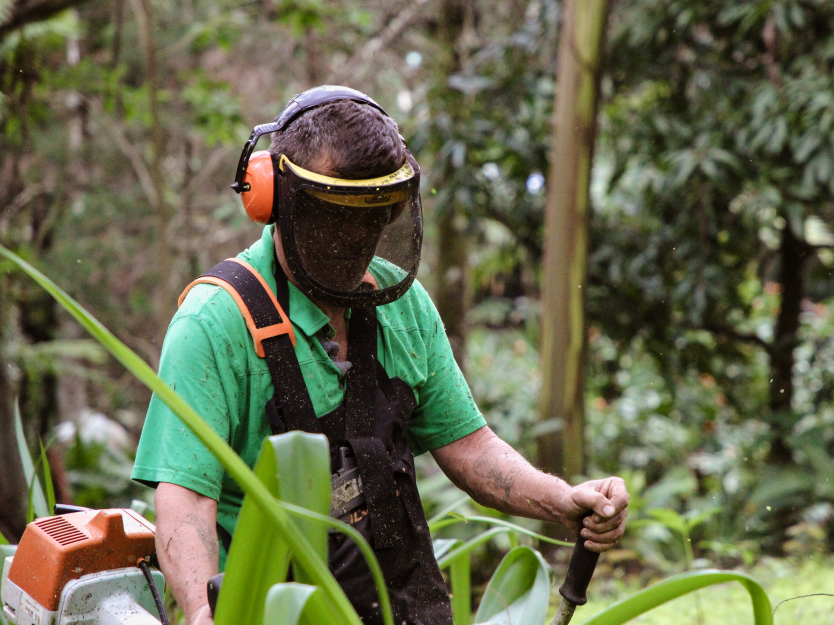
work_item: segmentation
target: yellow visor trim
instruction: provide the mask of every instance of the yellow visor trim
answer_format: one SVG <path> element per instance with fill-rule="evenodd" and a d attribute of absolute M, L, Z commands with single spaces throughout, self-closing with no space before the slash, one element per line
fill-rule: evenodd
<path fill-rule="evenodd" d="M 279 167 L 283 172 L 285 163 L 290 167 L 295 174 L 301 178 L 326 186 L 346 188 L 367 187 L 383 187 L 398 184 L 414 178 L 415 173 L 407 159 L 402 167 L 391 174 L 373 179 L 353 180 L 337 178 L 326 176 L 302 168 L 290 161 L 283 153 L 279 162 Z"/>
<path fill-rule="evenodd" d="M 359 208 L 365 208 L 390 205 L 407 199 L 411 194 L 411 190 L 407 188 L 392 192 L 388 192 L 368 194 L 341 194 L 324 192 L 316 189 L 304 188 L 304 192 L 323 201 L 343 206 Z"/>

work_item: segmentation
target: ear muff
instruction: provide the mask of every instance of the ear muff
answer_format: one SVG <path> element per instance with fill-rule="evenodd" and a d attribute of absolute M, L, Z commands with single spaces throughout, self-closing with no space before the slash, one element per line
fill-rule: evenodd
<path fill-rule="evenodd" d="M 257 223 L 265 225 L 272 221 L 274 190 L 274 167 L 271 155 L 266 149 L 252 154 L 247 167 L 244 179 L 244 188 L 250 189 L 240 194 L 246 212 L 250 219 Z"/>
<path fill-rule="evenodd" d="M 275 198 L 275 187 L 279 180 L 277 174 L 277 164 L 267 151 L 253 152 L 258 140 L 263 135 L 282 131 L 295 119 L 309 109 L 334 100 L 347 99 L 367 104 L 379 110 L 384 115 L 388 115 L 378 104 L 367 95 L 346 87 L 326 85 L 310 89 L 295 97 L 272 123 L 259 125 L 255 127 L 241 154 L 236 171 L 235 181 L 230 187 L 241 196 L 247 215 L 255 222 L 265 225 L 276 222 L 278 215 L 278 207 L 272 205 Z"/>

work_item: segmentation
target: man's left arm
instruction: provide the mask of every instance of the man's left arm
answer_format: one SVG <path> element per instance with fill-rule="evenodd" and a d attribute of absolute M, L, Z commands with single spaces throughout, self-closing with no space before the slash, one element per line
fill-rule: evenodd
<path fill-rule="evenodd" d="M 472 433 L 431 452 L 437 463 L 454 484 L 466 492 L 478 503 L 508 514 L 563 524 L 587 540 L 586 546 L 590 551 L 603 552 L 614 547 L 624 533 L 629 497 L 623 480 L 616 477 L 590 481 L 574 486 L 557 477 L 538 471 L 517 452 L 492 432 L 487 425 Z M 584 515 L 591 510 L 595 513 L 583 520 Z"/>

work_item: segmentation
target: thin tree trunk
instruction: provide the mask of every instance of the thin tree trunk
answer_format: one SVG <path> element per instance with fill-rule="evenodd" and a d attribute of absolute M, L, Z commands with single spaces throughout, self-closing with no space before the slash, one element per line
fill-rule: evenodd
<path fill-rule="evenodd" d="M 15 543 L 19 540 L 25 528 L 27 504 L 27 489 L 16 443 L 11 386 L 7 374 L 7 366 L 0 348 L 0 457 L 3 458 L 3 466 L 0 472 L 0 532 L 8 540 Z M 3 330 L 6 325 L 6 309 L 8 302 L 4 299 L 2 279 L 0 282 L 0 347 L 3 345 Z"/>
<path fill-rule="evenodd" d="M 569 478 L 585 472 L 583 391 L 584 311 L 584 291 L 587 249 L 587 217 L 589 202 L 589 183 L 596 127 L 597 92 L 602 41 L 608 10 L 608 0 L 565 0 L 560 38 L 550 175 L 546 208 L 542 294 L 542 339 L 541 348 L 543 384 L 540 402 L 540 420 L 545 421 L 561 421 L 562 429 L 542 435 L 538 440 L 539 461 L 543 469 Z"/>
<path fill-rule="evenodd" d="M 175 287 L 173 275 L 173 256 L 170 233 L 173 210 L 165 198 L 165 184 L 162 165 L 165 147 L 164 131 L 160 114 L 159 98 L 160 80 L 155 37 L 154 38 L 155 22 L 151 0 L 132 0 L 132 5 L 137 21 L 144 54 L 150 97 L 150 105 L 152 156 L 149 168 L 155 193 L 152 207 L 156 216 L 157 244 L 158 289 L 156 298 L 157 326 L 160 330 L 159 338 L 164 337 L 165 322 L 175 310 Z"/>
<path fill-rule="evenodd" d="M 459 230 L 460 220 L 456 220 L 457 212 L 453 207 L 442 207 L 438 213 L 437 224 L 437 237 L 438 253 L 437 264 L 438 272 L 436 304 L 457 362 L 462 369 L 465 364 L 466 315 L 468 305 L 467 263 L 468 249 L 466 234 Z"/>
<path fill-rule="evenodd" d="M 454 158 L 448 157 L 440 166 L 436 185 L 444 190 L 445 204 L 437 207 L 437 263 L 436 304 L 458 364 L 463 368 L 465 363 L 466 315 L 469 303 L 468 290 L 468 240 L 463 230 L 465 222 L 461 207 L 457 205 L 454 190 Z M 441 60 L 436 73 L 436 84 L 432 94 L 433 105 L 437 108 L 436 115 L 445 114 L 451 120 L 449 126 L 454 129 L 463 115 L 465 107 L 464 95 L 448 87 L 448 77 L 461 71 L 465 62 L 465 51 L 464 40 L 474 18 L 474 5 L 472 0 L 443 0 L 440 7 L 439 26 L 439 40 L 441 44 Z"/>
<path fill-rule="evenodd" d="M 795 362 L 794 351 L 798 343 L 797 335 L 800 325 L 801 301 L 804 294 L 804 271 L 808 253 L 806 243 L 795 235 L 789 224 L 784 227 L 779 253 L 780 260 L 779 281 L 782 290 L 779 314 L 775 325 L 774 338 L 769 350 L 771 375 L 769 405 L 771 413 L 771 425 L 774 437 L 769 454 L 769 462 L 777 464 L 786 465 L 792 462 L 792 455 L 786 441 L 794 422 L 792 414 L 792 404 L 794 389 L 792 376 Z"/>

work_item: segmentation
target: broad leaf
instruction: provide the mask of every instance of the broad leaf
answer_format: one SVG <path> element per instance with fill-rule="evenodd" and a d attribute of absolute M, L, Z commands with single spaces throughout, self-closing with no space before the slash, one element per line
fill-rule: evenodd
<path fill-rule="evenodd" d="M 462 541 L 458 539 L 449 539 L 439 538 L 433 540 L 433 550 L 435 559 L 439 560 L 450 551 L 462 543 Z"/>
<path fill-rule="evenodd" d="M 277 477 L 279 498 L 286 502 L 292 503 L 323 515 L 329 515 L 331 502 L 329 445 L 326 436 L 295 431 L 269 438 L 272 444 L 277 465 Z M 300 518 L 295 522 L 324 562 L 328 560 L 328 527 L 322 524 L 308 519 Z M 295 581 L 302 583 L 312 583 L 300 569 L 295 576 Z"/>
<path fill-rule="evenodd" d="M 755 625 L 773 625 L 773 619 L 770 601 L 761 586 L 753 578 L 741 573 L 713 570 L 703 570 L 683 573 L 664 580 L 612 605 L 583 623 L 583 625 L 620 625 L 658 606 L 683 595 L 708 586 L 734 581 L 741 583 L 747 590 L 752 599 Z"/>
<path fill-rule="evenodd" d="M 46 455 L 46 451 L 41 440 L 39 439 L 41 459 L 41 465 L 43 469 L 44 477 L 44 481 L 46 489 L 46 494 L 47 508 L 49 512 L 47 516 L 53 515 L 56 503 L 51 473 L 51 468 Z"/>
<path fill-rule="evenodd" d="M 260 623 L 263 619 L 267 594 L 274 585 L 285 581 L 290 560 L 290 545 L 266 512 L 254 500 L 245 497 L 238 521 L 238 528 L 229 553 L 224 581 L 218 602 L 215 622 L 219 625 L 235 623 Z M 283 435 L 270 437 L 264 442 L 254 473 L 275 497 L 325 514 L 329 512 L 330 495 L 329 450 L 326 438 L 320 435 L 291 432 Z M 299 530 L 304 534 L 319 557 L 327 561 L 327 527 L 301 518 L 297 523 Z M 296 567 L 295 576 L 307 578 L 302 569 Z M 314 475 L 299 475 L 307 471 L 313 471 Z"/>
<path fill-rule="evenodd" d="M 295 583 L 281 583 L 273 586 L 267 596 L 263 625 L 321 625 L 325 624 L 342 625 L 344 621 L 335 618 L 333 612 L 329 610 L 324 595 L 317 587 Z"/>
<path fill-rule="evenodd" d="M 35 518 L 45 517 L 50 516 L 50 510 L 47 506 L 47 502 L 36 473 L 33 461 L 28 448 L 25 438 L 18 404 L 15 402 L 14 415 L 14 425 L 19 455 L 23 466 L 24 475 L 26 482 L 29 487 L 29 502 L 30 514 L 33 512 Z"/>
<path fill-rule="evenodd" d="M 548 565 L 537 551 L 525 546 L 519 546 L 511 550 L 502 561 L 489 583 L 475 617 L 475 624 L 504 625 L 542 625 L 546 617 L 550 593 L 550 574 Z"/>

